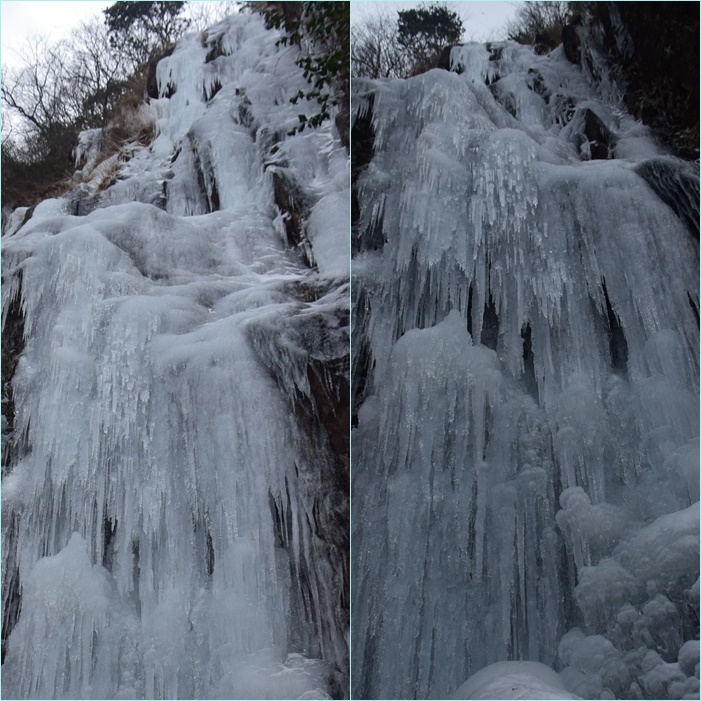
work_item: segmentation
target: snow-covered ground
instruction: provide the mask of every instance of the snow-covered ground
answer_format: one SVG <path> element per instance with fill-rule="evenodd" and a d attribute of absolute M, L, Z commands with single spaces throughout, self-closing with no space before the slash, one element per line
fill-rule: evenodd
<path fill-rule="evenodd" d="M 353 693 L 356 698 L 445 698 L 485 665 L 508 660 L 536 661 L 554 668 L 569 693 L 586 698 L 698 698 L 699 452 L 698 244 L 680 216 L 656 194 L 666 186 L 648 173 L 666 170 L 680 198 L 699 206 L 681 183 L 699 183 L 694 167 L 665 154 L 616 99 L 615 84 L 595 88 L 559 48 L 546 57 L 511 42 L 453 49 L 453 72 L 436 69 L 406 80 L 354 82 L 354 120 L 370 119 L 374 130 L 374 156 L 359 178 L 359 252 L 353 261 L 355 367 L 369 368 L 353 437 Z M 486 678 L 491 694 L 461 698 L 510 698 L 499 669 Z"/>
<path fill-rule="evenodd" d="M 24 210 L 11 220 L 3 242 L 4 313 L 20 296 L 27 342 L 13 382 L 16 409 L 14 461 L 3 481 L 3 546 L 6 600 L 21 586 L 21 613 L 8 642 L 3 674 L 4 698 L 326 698 L 343 688 L 347 655 L 342 606 L 345 568 L 333 528 L 341 495 L 328 493 L 331 452 L 322 425 L 301 419 L 299 406 L 315 406 L 308 373 L 310 361 L 342 360 L 347 351 L 349 161 L 331 123 L 289 137 L 301 110 L 288 99 L 307 84 L 294 62 L 298 49 L 281 47 L 258 15 L 237 14 L 203 34 L 187 36 L 157 68 L 162 97 L 143 107 L 138 119 L 155 127 L 155 138 L 149 146 L 133 144 L 105 168 L 96 161 L 98 133 L 86 134 L 81 143 L 84 181 L 70 196 L 41 203 L 23 227 Z M 273 173 L 293 184 L 306 225 L 306 251 L 288 245 L 284 213 L 275 204 Z M 117 179 L 102 192 L 98 186 L 113 169 Z M 75 217 L 78 196 L 89 214 Z"/>

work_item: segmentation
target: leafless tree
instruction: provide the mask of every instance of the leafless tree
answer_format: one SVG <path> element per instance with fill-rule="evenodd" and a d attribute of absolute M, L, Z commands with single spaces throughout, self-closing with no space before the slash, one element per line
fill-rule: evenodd
<path fill-rule="evenodd" d="M 351 68 L 353 77 L 382 78 L 392 77 L 396 78 L 407 77 L 410 73 L 412 65 L 412 60 L 405 48 L 398 42 L 398 25 L 396 19 L 386 14 L 380 14 L 352 27 L 351 32 Z"/>
<path fill-rule="evenodd" d="M 523 44 L 545 43 L 555 46 L 560 40 L 563 26 L 569 22 L 570 13 L 569 2 L 558 1 L 537 1 L 520 3 L 514 20 L 508 24 L 507 29 L 509 38 Z"/>
<path fill-rule="evenodd" d="M 45 37 L 35 36 L 27 41 L 21 53 L 22 60 L 19 66 L 3 69 L 1 92 L 3 105 L 13 113 L 17 121 L 17 130 L 31 151 L 42 151 L 53 152 L 65 134 L 66 126 L 74 121 L 76 116 L 76 107 L 68 76 L 65 42 L 51 45 Z"/>
<path fill-rule="evenodd" d="M 129 67 L 122 53 L 110 47 L 107 28 L 105 24 L 96 19 L 82 24 L 72 34 L 70 42 L 70 56 L 67 67 L 68 75 L 73 86 L 74 100 L 82 115 L 83 126 L 90 127 L 102 126 L 106 120 L 122 92 L 125 79 L 128 73 Z"/>

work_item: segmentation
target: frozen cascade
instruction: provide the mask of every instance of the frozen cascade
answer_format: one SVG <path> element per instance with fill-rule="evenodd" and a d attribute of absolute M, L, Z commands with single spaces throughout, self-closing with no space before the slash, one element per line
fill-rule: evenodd
<path fill-rule="evenodd" d="M 506 694 L 500 674 L 526 675 L 524 698 L 555 698 L 560 682 L 574 698 L 698 698 L 699 526 L 698 174 L 683 162 L 665 154 L 615 99 L 608 83 L 603 93 L 558 49 L 543 57 L 530 48 L 508 43 L 453 48 L 451 71 L 435 69 L 407 80 L 354 81 L 353 143 L 363 143 L 364 165 L 356 181 L 353 355 L 355 397 L 352 486 L 353 499 L 353 694 L 355 698 L 444 698 L 484 687 Z M 499 666 L 507 661 L 531 661 L 535 671 Z M 557 685 L 538 671 L 544 663 L 560 673 Z M 460 686 L 467 678 L 493 663 L 477 681 Z"/>
<path fill-rule="evenodd" d="M 46 201 L 11 218 L 3 242 L 3 324 L 25 341 L 12 382 L 12 422 L 3 423 L 6 459 L 2 488 L 4 627 L 7 633 L 3 670 L 3 698 L 222 698 L 326 698 L 347 696 L 348 557 L 347 382 L 349 156 L 331 124 L 289 137 L 300 109 L 288 99 L 307 84 L 294 61 L 297 49 L 276 47 L 277 32 L 266 30 L 260 16 L 239 14 L 203 33 L 186 37 L 157 65 L 161 97 L 143 106 L 139 115 L 155 124 L 155 138 L 149 146 L 132 143 L 100 170 L 91 133 L 83 136 L 79 149 L 90 156 L 79 185 L 65 198 Z M 306 257 L 287 241 L 285 224 L 293 214 L 275 205 L 274 173 L 284 173 L 302 201 Z M 116 174 L 107 190 L 97 186 L 111 168 Z"/>

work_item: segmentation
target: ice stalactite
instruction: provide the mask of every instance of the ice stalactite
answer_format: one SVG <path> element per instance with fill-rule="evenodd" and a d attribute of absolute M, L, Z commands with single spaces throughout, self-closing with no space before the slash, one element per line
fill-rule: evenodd
<path fill-rule="evenodd" d="M 353 515 L 353 685 L 356 698 L 445 698 L 480 668 L 507 660 L 541 662 L 556 669 L 569 692 L 587 698 L 691 698 L 699 692 L 688 642 L 698 638 L 698 242 L 688 230 L 698 223 L 697 178 L 679 161 L 660 152 L 644 127 L 629 116 L 605 85 L 603 93 L 565 58 L 562 46 L 545 57 L 514 43 L 453 48 L 452 71 L 436 70 L 403 81 L 355 81 L 354 118 L 368 155 L 355 178 L 354 364 L 365 376 L 355 379 L 357 418 L 353 444 Z"/>
<path fill-rule="evenodd" d="M 149 145 L 133 144 L 121 152 L 113 179 L 106 189 L 89 178 L 65 198 L 42 202 L 23 225 L 12 226 L 3 239 L 4 323 L 23 337 L 12 379 L 11 453 L 3 483 L 4 698 L 327 698 L 347 695 L 348 475 L 347 415 L 348 357 L 348 245 L 345 208 L 349 192 L 348 157 L 331 124 L 288 137 L 298 118 L 289 96 L 306 85 L 292 49 L 281 49 L 258 15 L 236 15 L 201 35 L 186 36 L 157 66 L 161 97 L 142 108 L 154 122 L 155 138 Z M 308 207 L 302 225 L 315 259 L 313 267 L 285 238 L 284 213 L 275 203 L 272 167 L 285 168 L 301 185 Z M 73 200 L 91 196 L 92 207 L 77 212 Z"/>

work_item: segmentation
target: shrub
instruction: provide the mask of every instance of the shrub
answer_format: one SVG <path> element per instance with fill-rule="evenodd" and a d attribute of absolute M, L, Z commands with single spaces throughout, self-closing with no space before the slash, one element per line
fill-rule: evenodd
<path fill-rule="evenodd" d="M 562 28 L 569 23 L 571 15 L 570 3 L 562 1 L 536 1 L 521 3 L 517 11 L 515 19 L 507 26 L 509 39 L 525 44 L 531 45 L 542 44 L 550 48 L 554 48 L 561 42 Z"/>
<path fill-rule="evenodd" d="M 284 32 L 277 43 L 283 45 L 297 44 L 303 49 L 296 62 L 304 71 L 304 76 L 311 88 L 305 91 L 301 90 L 289 100 L 296 105 L 301 100 L 318 103 L 318 111 L 310 116 L 303 114 L 299 115 L 300 124 L 291 130 L 290 135 L 303 130 L 307 126 L 316 127 L 329 118 L 332 106 L 342 103 L 342 108 L 347 108 L 350 52 L 349 39 L 350 18 L 349 13 L 349 2 L 325 2 L 318 1 L 298 3 L 269 3 L 262 9 L 267 27 L 280 29 Z"/>

